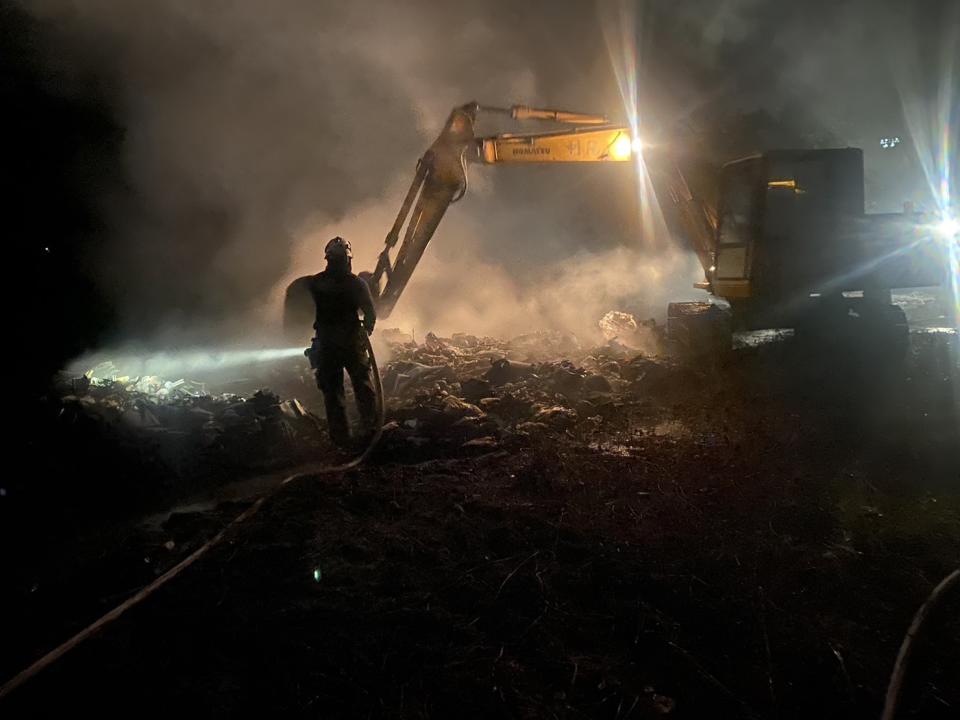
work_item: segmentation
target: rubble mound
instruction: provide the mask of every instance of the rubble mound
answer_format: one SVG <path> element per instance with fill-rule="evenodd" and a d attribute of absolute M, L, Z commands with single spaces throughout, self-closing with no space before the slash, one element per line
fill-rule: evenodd
<path fill-rule="evenodd" d="M 447 453 L 458 448 L 475 451 L 479 446 L 488 451 L 524 445 L 533 438 L 567 434 L 580 439 L 595 432 L 612 405 L 636 401 L 643 395 L 663 390 L 673 379 L 690 373 L 669 358 L 645 356 L 612 337 L 603 345 L 586 349 L 573 334 L 540 331 L 505 340 L 458 333 L 447 339 L 429 332 L 420 344 L 409 334 L 390 328 L 381 334 L 391 353 L 382 373 L 388 408 L 384 442 L 391 452 L 413 449 Z M 618 314 L 630 319 L 634 330 L 638 327 L 632 316 Z M 686 382 L 688 389 L 697 384 Z"/>

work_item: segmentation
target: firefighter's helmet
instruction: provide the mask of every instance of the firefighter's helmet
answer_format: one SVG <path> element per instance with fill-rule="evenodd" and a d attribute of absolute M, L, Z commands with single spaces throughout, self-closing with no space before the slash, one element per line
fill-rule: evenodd
<path fill-rule="evenodd" d="M 327 260 L 336 259 L 352 260 L 352 249 L 350 243 L 341 237 L 337 236 L 329 241 L 325 248 L 325 257 Z"/>

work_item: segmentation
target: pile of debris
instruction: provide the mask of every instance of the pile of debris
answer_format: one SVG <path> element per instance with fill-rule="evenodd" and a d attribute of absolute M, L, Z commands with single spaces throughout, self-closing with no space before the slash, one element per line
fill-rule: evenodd
<path fill-rule="evenodd" d="M 663 357 L 644 355 L 621 339 L 637 340 L 637 333 L 656 334 L 659 330 L 654 322 L 637 323 L 631 315 L 611 312 L 599 322 L 606 343 L 588 348 L 570 333 L 539 331 L 506 340 L 458 333 L 448 338 L 428 333 L 421 343 L 399 330 L 380 330 L 378 340 L 387 346 L 390 358 L 381 370 L 387 411 L 383 439 L 385 450 L 434 454 L 481 452 L 528 443 L 531 438 L 565 436 L 588 441 L 602 426 L 623 417 L 622 406 L 655 396 L 670 387 L 696 387 L 685 368 Z M 325 446 L 322 420 L 306 408 L 321 405 L 306 362 L 283 364 L 283 374 L 272 378 L 283 391 L 308 392 L 306 407 L 296 398 L 285 399 L 264 388 L 251 394 L 211 393 L 203 382 L 154 376 L 122 376 L 107 362 L 79 377 L 61 374 L 48 398 L 60 429 L 86 427 L 85 437 L 95 436 L 105 443 L 138 445 L 157 455 L 159 465 L 180 476 L 192 471 L 182 467 L 197 458 L 226 467 L 268 467 L 307 458 Z"/>
<path fill-rule="evenodd" d="M 391 358 L 382 371 L 388 409 L 384 440 L 395 447 L 404 445 L 437 449 L 487 450 L 524 443 L 532 437 L 566 434 L 582 440 L 597 432 L 601 424 L 617 415 L 624 403 L 676 384 L 685 368 L 663 358 L 648 357 L 619 341 L 617 333 L 609 333 L 607 344 L 585 349 L 573 335 L 555 332 L 537 332 L 507 340 L 458 333 L 447 339 L 429 333 L 421 344 L 399 330 L 385 330 L 380 337 L 390 348 Z M 606 318 L 611 329 L 639 329 L 632 317 L 619 312 L 617 317 Z"/>
<path fill-rule="evenodd" d="M 184 474 L 184 464 L 194 464 L 194 458 L 227 466 L 239 465 L 261 467 L 284 463 L 320 446 L 321 433 L 317 421 L 296 398 L 284 400 L 269 390 L 260 390 L 246 397 L 229 393 L 209 394 L 202 383 L 184 379 L 170 380 L 155 376 L 126 377 L 122 376 L 103 377 L 91 372 L 79 377 L 62 374 L 57 377 L 46 400 L 49 416 L 54 418 L 60 432 L 81 435 L 90 441 L 110 446 L 138 445 L 149 449 L 160 463 L 178 475 Z"/>
<path fill-rule="evenodd" d="M 23 452 L 34 472 L 5 481 L 3 489 L 24 524 L 68 528 L 74 523 L 95 523 L 114 508 L 153 508 L 245 477 L 331 457 L 324 421 L 309 410 L 323 405 L 306 360 L 286 359 L 270 369 L 270 390 L 252 390 L 250 382 L 213 384 L 154 376 L 124 377 L 105 367 L 83 375 L 59 375 L 42 401 L 31 406 Z M 399 332 L 380 331 L 376 340 L 389 346 L 380 350 L 387 419 L 375 462 L 411 462 L 512 450 L 540 443 L 619 444 L 627 448 L 640 423 L 649 423 L 682 393 L 696 392 L 703 382 L 689 367 L 663 357 L 643 355 L 614 337 L 598 347 L 586 347 L 570 334 L 538 332 L 506 340 L 462 334 L 447 338 L 429 334 L 419 342 Z M 57 514 L 49 511 L 49 497 L 57 497 Z M 211 392 L 236 387 L 243 392 Z"/>

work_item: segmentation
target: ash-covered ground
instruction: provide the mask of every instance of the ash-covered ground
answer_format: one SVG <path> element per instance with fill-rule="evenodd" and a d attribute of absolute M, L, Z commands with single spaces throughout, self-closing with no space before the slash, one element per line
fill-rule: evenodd
<path fill-rule="evenodd" d="M 694 357 L 671 354 L 655 322 L 593 348 L 561 333 L 534 333 L 510 340 L 379 332 L 388 415 L 383 440 L 367 464 L 342 474 L 309 474 L 271 494 L 259 512 L 173 581 L 0 702 L 4 717 L 47 716 L 63 708 L 118 713 L 340 717 L 877 717 L 899 644 L 914 612 L 960 557 L 960 438 L 956 333 L 915 331 L 904 362 L 885 362 L 866 353 L 813 353 L 787 335 L 742 339 L 729 354 Z M 291 472 L 334 461 L 315 412 L 321 403 L 304 360 L 288 359 L 252 369 L 241 382 L 217 386 L 139 377 L 107 381 L 65 375 L 31 414 L 30 466 L 4 480 L 4 617 L 18 619 L 5 630 L 0 672 L 7 679 L 139 590 L 203 544 Z M 932 619 L 911 663 L 903 717 L 954 717 L 960 702 L 960 600 L 955 593 Z"/>

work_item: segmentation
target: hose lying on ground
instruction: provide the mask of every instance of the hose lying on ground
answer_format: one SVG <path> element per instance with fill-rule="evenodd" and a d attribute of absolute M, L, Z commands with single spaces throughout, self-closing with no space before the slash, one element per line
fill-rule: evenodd
<path fill-rule="evenodd" d="M 334 466 L 323 466 L 309 474 L 324 474 L 344 471 L 357 466 L 366 460 L 373 451 L 381 439 L 385 415 L 385 409 L 382 382 L 373 349 L 368 336 L 365 332 L 363 338 L 366 351 L 370 360 L 376 400 L 375 432 L 367 442 L 365 448 L 361 453 L 345 463 Z M 300 473 L 287 478 L 280 484 L 282 486 L 307 473 Z"/>
<path fill-rule="evenodd" d="M 86 640 L 127 611 L 144 600 L 195 562 L 223 540 L 229 531 L 254 515 L 268 498 L 281 488 L 298 479 L 308 476 L 341 472 L 358 466 L 368 458 L 381 438 L 385 412 L 382 383 L 372 346 L 368 337 L 364 333 L 365 345 L 370 360 L 376 398 L 376 429 L 362 452 L 347 462 L 333 466 L 317 465 L 288 476 L 257 500 L 212 538 L 153 582 L 59 646 L 46 654 L 31 665 L 0 686 L 0 700 L 52 664 L 66 653 Z"/>
<path fill-rule="evenodd" d="M 905 636 L 898 654 L 888 687 L 881 720 L 893 720 L 898 708 L 902 687 L 910 657 L 912 653 L 914 640 L 920 632 L 924 623 L 946 591 L 960 579 L 960 568 L 945 577 L 934 589 L 928 598 L 916 613 Z"/>

